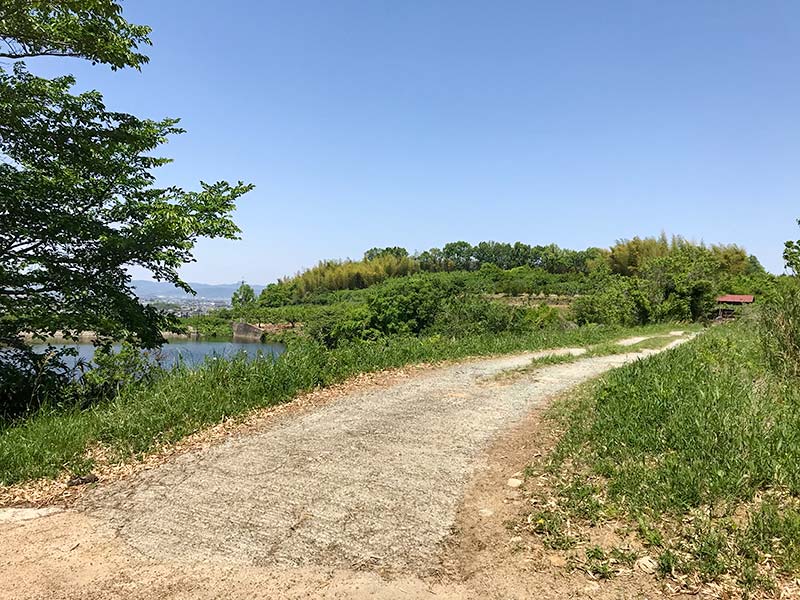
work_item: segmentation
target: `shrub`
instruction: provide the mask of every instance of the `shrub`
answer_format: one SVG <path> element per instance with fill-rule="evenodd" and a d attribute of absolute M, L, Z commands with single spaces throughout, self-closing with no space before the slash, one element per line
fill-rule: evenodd
<path fill-rule="evenodd" d="M 75 351 L 68 348 L 58 349 L 51 346 L 39 353 L 27 347 L 0 347 L 0 420 L 10 420 L 34 411 L 46 405 L 55 403 L 62 404 L 72 402 L 75 394 L 73 383 L 76 376 L 76 369 L 67 365 L 65 359 L 75 356 Z"/>
<path fill-rule="evenodd" d="M 432 332 L 450 336 L 460 336 L 484 333 L 497 333 L 516 329 L 521 320 L 522 309 L 518 309 L 492 302 L 478 296 L 467 296 L 448 300 L 437 315 L 431 328 Z"/>
<path fill-rule="evenodd" d="M 396 335 L 407 336 L 433 333 L 453 337 L 460 337 L 477 334 L 531 331 L 560 323 L 561 319 L 557 310 L 551 307 L 512 307 L 490 301 L 474 291 L 471 280 L 453 274 L 440 274 L 394 279 L 372 288 L 366 294 L 364 303 L 344 302 L 320 308 L 307 320 L 305 330 L 312 338 L 330 348 L 334 348 L 345 342 L 357 340 L 375 340 L 381 337 Z"/>
<path fill-rule="evenodd" d="M 92 368 L 85 372 L 81 380 L 84 385 L 83 393 L 87 402 L 116 397 L 122 389 L 137 384 L 152 381 L 161 372 L 161 368 L 157 360 L 153 360 L 153 356 L 128 343 L 123 343 L 116 353 L 109 344 L 100 346 L 95 350 Z M 157 359 L 159 351 L 155 352 Z"/>
<path fill-rule="evenodd" d="M 773 300 L 762 306 L 759 315 L 759 327 L 761 343 L 765 356 L 772 368 L 778 371 L 795 377 L 800 376 L 800 285 L 793 277 L 778 289 Z"/>
<path fill-rule="evenodd" d="M 123 389 L 143 381 L 152 381 L 161 370 L 159 364 L 143 351 L 125 342 L 120 351 L 114 352 L 109 344 L 96 349 L 92 364 L 78 358 L 75 348 L 47 346 L 42 352 L 26 347 L 9 347 L 0 349 L 0 421 L 8 422 L 42 409 L 81 409 L 101 401 L 113 398 Z"/>
<path fill-rule="evenodd" d="M 331 307 L 325 307 L 319 311 L 306 322 L 305 331 L 315 340 L 321 343 L 328 348 L 333 348 L 346 341 L 361 340 L 374 340 L 381 336 L 381 332 L 374 328 L 372 314 L 368 307 L 361 305 L 353 305 L 341 304 Z"/>
<path fill-rule="evenodd" d="M 411 277 L 391 280 L 376 289 L 368 300 L 368 306 L 371 313 L 371 323 L 374 328 L 384 334 L 418 334 L 433 324 L 440 309 L 440 304 L 448 294 L 447 286 L 436 285 L 435 280 L 417 277 Z"/>
<path fill-rule="evenodd" d="M 364 303 L 343 302 L 318 309 L 306 322 L 306 330 L 312 338 L 332 349 L 344 342 L 356 340 L 373 340 L 383 336 L 398 335 L 417 335 L 431 327 L 442 308 L 445 298 L 458 286 L 451 281 L 427 277 L 408 277 L 389 280 L 368 290 Z"/>
<path fill-rule="evenodd" d="M 631 326 L 650 322 L 651 308 L 650 302 L 641 282 L 635 279 L 614 276 L 608 278 L 603 288 L 592 294 L 576 298 L 571 307 L 574 319 L 579 324 L 596 323 L 601 324 Z"/>

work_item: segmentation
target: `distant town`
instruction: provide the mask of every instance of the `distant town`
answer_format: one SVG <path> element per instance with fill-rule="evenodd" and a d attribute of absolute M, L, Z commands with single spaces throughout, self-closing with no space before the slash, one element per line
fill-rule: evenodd
<path fill-rule="evenodd" d="M 133 284 L 137 295 L 146 302 L 180 317 L 187 317 L 207 314 L 210 311 L 231 306 L 231 297 L 242 282 L 227 284 L 209 284 L 192 282 L 188 283 L 197 293 L 193 296 L 168 283 L 144 280 L 133 280 Z M 252 285 L 256 294 L 260 293 L 264 286 Z"/>
<path fill-rule="evenodd" d="M 231 304 L 230 301 L 205 299 L 205 298 L 184 299 L 152 298 L 143 298 L 148 304 L 173 314 L 179 317 L 188 317 L 208 314 L 213 310 L 223 308 L 230 308 Z"/>

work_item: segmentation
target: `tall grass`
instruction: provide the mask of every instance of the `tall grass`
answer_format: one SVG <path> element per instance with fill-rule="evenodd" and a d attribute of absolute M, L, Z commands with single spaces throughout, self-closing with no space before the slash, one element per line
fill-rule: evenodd
<path fill-rule="evenodd" d="M 613 372 L 596 392 L 592 402 L 572 417 L 570 430 L 562 443 L 561 453 L 571 453 L 587 444 L 592 449 L 587 457 L 594 471 L 609 479 L 609 496 L 635 511 L 641 510 L 682 512 L 689 508 L 721 501 L 749 500 L 760 488 L 779 487 L 800 493 L 800 390 L 778 379 L 770 378 L 763 368 L 758 339 L 748 325 L 742 323 L 713 330 L 692 343 Z"/>
<path fill-rule="evenodd" d="M 800 286 L 792 279 L 781 287 L 773 301 L 762 307 L 759 316 L 760 333 L 764 352 L 767 359 L 774 370 L 796 378 L 800 375 Z"/>
<path fill-rule="evenodd" d="M 771 369 L 752 319 L 716 328 L 686 345 L 613 371 L 578 400 L 559 407 L 568 429 L 552 457 L 551 469 L 561 478 L 559 509 L 560 518 L 586 518 L 575 510 L 577 489 L 592 499 L 592 521 L 627 514 L 638 526 L 644 542 L 658 547 L 664 573 L 680 572 L 693 574 L 705 580 L 737 578 L 744 587 L 768 586 L 776 571 L 796 573 L 800 564 L 800 535 L 798 503 L 800 493 L 800 386 Z"/>
<path fill-rule="evenodd" d="M 43 477 L 53 477 L 66 470 L 81 472 L 92 467 L 86 452 L 97 443 L 122 460 L 151 451 L 161 445 L 173 442 L 206 426 L 260 407 L 270 406 L 289 400 L 300 392 L 342 381 L 356 374 L 411 364 L 561 346 L 594 344 L 631 334 L 634 330 L 598 327 L 585 327 L 573 330 L 549 329 L 522 334 L 476 335 L 460 338 L 440 336 L 418 337 L 390 337 L 381 341 L 348 343 L 334 350 L 327 350 L 318 344 L 297 340 L 280 359 L 242 360 L 210 360 L 196 371 L 180 367 L 149 383 L 128 385 L 115 399 L 82 410 L 64 409 L 41 411 L 20 422 L 8 423 L 0 430 L 0 483 L 7 484 Z"/>

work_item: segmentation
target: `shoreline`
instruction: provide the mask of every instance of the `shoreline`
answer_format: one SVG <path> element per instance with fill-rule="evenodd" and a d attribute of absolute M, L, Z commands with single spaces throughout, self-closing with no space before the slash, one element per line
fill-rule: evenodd
<path fill-rule="evenodd" d="M 51 342 L 64 343 L 87 343 L 95 341 L 97 337 L 96 333 L 92 331 L 82 331 L 76 336 L 68 336 L 58 330 L 53 336 L 45 337 L 44 338 L 35 336 L 32 333 L 26 332 L 20 335 L 26 341 L 31 341 L 43 343 Z M 190 326 L 188 333 L 160 332 L 165 339 L 201 339 L 199 332 Z"/>

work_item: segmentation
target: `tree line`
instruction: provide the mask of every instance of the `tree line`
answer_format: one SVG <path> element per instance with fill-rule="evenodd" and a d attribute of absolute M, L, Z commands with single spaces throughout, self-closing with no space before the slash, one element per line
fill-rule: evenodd
<path fill-rule="evenodd" d="M 510 276 L 495 278 L 502 281 L 494 291 L 510 293 L 542 291 L 553 292 L 550 282 L 557 281 L 566 294 L 579 293 L 582 289 L 580 282 L 591 276 L 595 277 L 615 274 L 630 277 L 640 275 L 648 262 L 696 250 L 698 254 L 708 258 L 721 273 L 734 277 L 764 275 L 765 271 L 755 256 L 750 255 L 740 246 L 733 244 L 706 245 L 692 242 L 680 236 L 669 238 L 664 234 L 658 237 L 638 237 L 618 241 L 609 248 L 592 247 L 582 250 L 565 249 L 554 244 L 540 245 L 486 241 L 474 245 L 462 240 L 413 254 L 399 246 L 368 249 L 361 260 L 326 260 L 307 270 L 267 286 L 257 301 L 263 306 L 275 307 L 312 301 L 331 292 L 363 289 L 392 278 L 422 273 L 477 272 L 489 265 L 504 271 L 517 271 Z M 562 285 L 566 280 L 573 285 Z M 548 276 L 561 276 L 554 280 Z"/>

